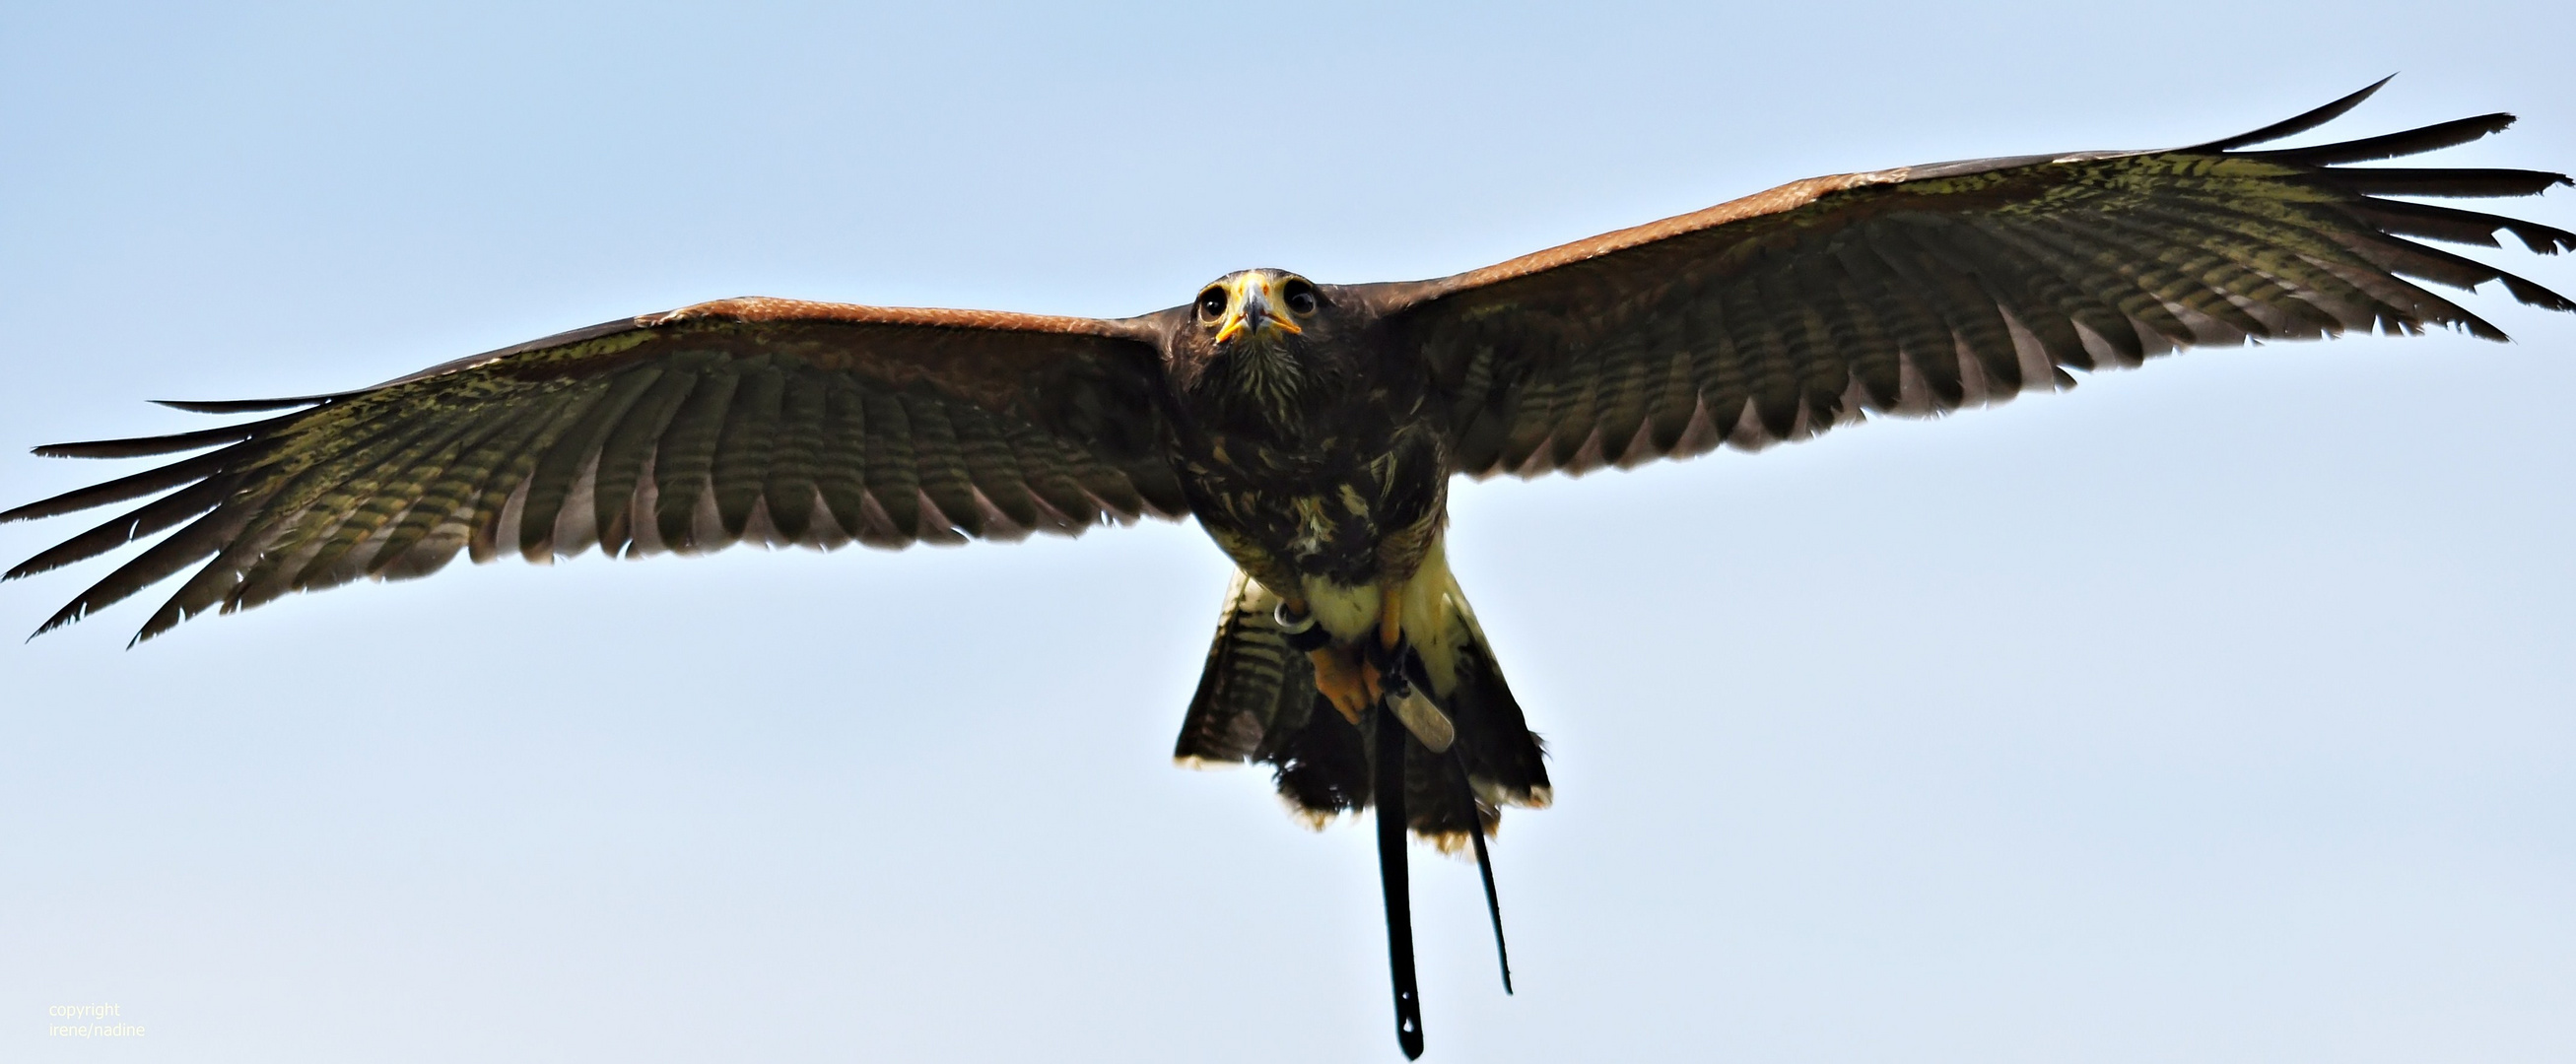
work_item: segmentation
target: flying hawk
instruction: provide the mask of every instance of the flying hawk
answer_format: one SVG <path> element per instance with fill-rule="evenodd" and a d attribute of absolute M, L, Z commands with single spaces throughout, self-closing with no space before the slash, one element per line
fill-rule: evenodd
<path fill-rule="evenodd" d="M 8 578 L 51 570 L 175 528 L 44 621 L 48 631 L 195 567 L 135 637 L 146 640 L 207 609 L 235 610 L 356 579 L 422 577 L 453 559 L 713 551 L 743 541 L 824 548 L 1078 533 L 1099 524 L 1194 517 L 1239 568 L 1175 750 L 1184 762 L 1263 762 L 1292 806 L 1315 819 L 1375 807 L 1402 1049 L 1422 1050 L 1404 875 L 1406 831 L 1477 853 L 1502 942 L 1485 842 L 1503 806 L 1547 804 L 1546 762 L 1443 553 L 1447 487 L 1454 476 L 1567 474 L 1799 439 L 1873 414 L 1932 415 L 2075 383 L 2070 372 L 2132 366 L 2175 347 L 2448 326 L 2500 341 L 2502 331 L 2417 281 L 2467 289 L 2496 280 L 2521 303 L 2568 312 L 2576 303 L 2533 282 L 2414 239 L 2495 246 L 2500 232 L 2543 254 L 2576 248 L 2576 233 L 2419 199 L 2531 195 L 2570 179 L 2542 171 L 2351 166 L 2467 143 L 2511 124 L 2499 113 L 2319 147 L 2247 150 L 2319 126 L 2361 103 L 2378 85 L 2261 130 L 2182 149 L 1984 159 L 1822 177 L 1432 281 L 1338 285 L 1271 268 L 1224 275 L 1174 309 L 1109 320 L 740 297 L 609 322 L 453 362 L 368 388 L 284 399 L 169 404 L 192 412 L 270 415 L 179 435 L 47 445 L 39 455 L 98 458 L 204 453 L 4 512 L 4 522 L 159 496 L 16 566 Z"/>

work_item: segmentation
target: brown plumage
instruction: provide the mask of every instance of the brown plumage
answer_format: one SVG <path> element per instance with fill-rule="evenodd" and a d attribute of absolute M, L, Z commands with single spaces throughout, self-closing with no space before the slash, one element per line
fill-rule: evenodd
<path fill-rule="evenodd" d="M 2500 340 L 2502 331 L 2417 281 L 2467 289 L 2492 280 L 2529 306 L 2576 311 L 2557 292 L 2422 240 L 2497 246 L 2500 232 L 2541 254 L 2576 248 L 2576 233 L 2414 199 L 2532 195 L 2569 178 L 2541 171 L 2354 166 L 2466 143 L 2510 125 L 2501 113 L 2320 147 L 2247 151 L 2339 117 L 2378 85 L 2253 133 L 2184 149 L 1990 159 L 1823 177 L 1438 280 L 1334 287 L 1272 269 L 1231 274 L 1175 309 L 1116 321 L 736 298 L 576 330 L 353 391 L 271 401 L 173 404 L 210 413 L 286 412 L 196 433 L 38 447 L 70 458 L 206 453 L 1 513 L 17 521 L 161 495 L 22 563 L 11 578 L 79 562 L 138 538 L 172 532 L 43 621 L 48 631 L 196 567 L 135 637 L 148 640 L 189 617 L 357 579 L 425 576 L 453 558 L 710 551 L 744 540 L 827 548 L 1065 533 L 1147 516 L 1194 516 L 1241 568 L 1176 751 L 1185 761 L 1271 763 L 1283 794 L 1309 815 L 1401 805 L 1393 824 L 1480 850 L 1502 804 L 1544 804 L 1549 787 L 1539 751 L 1440 550 L 1450 476 L 1574 472 L 1802 438 L 1871 414 L 1935 414 L 2073 383 L 2068 371 L 2126 367 L 2181 346 L 2449 327 Z M 1391 921 L 1400 914 L 1401 845 L 1388 878 Z M 1400 1009 L 1409 1008 L 1409 961 L 1398 947 Z M 1404 792 L 1379 796 L 1378 765 Z"/>

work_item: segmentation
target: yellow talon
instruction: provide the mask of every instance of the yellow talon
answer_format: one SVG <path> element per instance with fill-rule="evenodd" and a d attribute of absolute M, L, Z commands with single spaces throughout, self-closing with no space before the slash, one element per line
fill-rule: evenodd
<path fill-rule="evenodd" d="M 1374 671 L 1363 663 L 1355 668 L 1350 657 L 1338 648 L 1324 647 L 1307 652 L 1313 664 L 1317 688 L 1348 721 L 1357 726 L 1363 712 L 1376 701 L 1377 695 Z"/>
<path fill-rule="evenodd" d="M 1317 688 L 1347 720 L 1357 726 L 1363 713 L 1380 701 L 1388 685 L 1387 678 L 1360 648 L 1328 647 L 1308 651 Z M 1392 652 L 1402 641 L 1400 596 L 1390 591 L 1381 600 L 1378 635 L 1382 648 Z M 1303 604 L 1293 602 L 1292 609 Z"/>

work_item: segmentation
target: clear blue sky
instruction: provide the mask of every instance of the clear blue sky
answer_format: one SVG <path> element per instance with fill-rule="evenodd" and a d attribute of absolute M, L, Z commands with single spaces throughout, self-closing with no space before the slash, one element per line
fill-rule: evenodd
<path fill-rule="evenodd" d="M 1415 877 L 1431 1060 L 2562 1061 L 2576 1054 L 2576 413 L 2576 327 L 2487 294 L 2473 303 L 2520 342 L 2435 337 L 2204 351 L 1939 423 L 1874 423 L 1803 445 L 1571 481 L 1461 486 L 1451 555 L 1554 759 L 1558 807 L 1509 817 L 1495 849 L 1521 993 L 1496 988 L 1471 865 L 1422 855 Z M 141 400 L 298 394 L 362 384 L 563 328 L 735 293 L 1122 316 L 1173 304 L 1227 269 L 1270 264 L 1349 282 L 1442 274 L 1815 174 L 1981 155 L 2188 143 L 2265 124 L 2401 70 L 2340 132 L 2361 135 L 2504 108 L 2524 124 L 2448 161 L 2576 169 L 2576 9 L 2564 4 L 2178 2 L 2130 5 L 1368 5 L 571 7 L 8 4 L 0 20 L 0 501 L 16 503 L 129 468 L 26 457 L 28 444 L 206 425 Z M 1394 1060 L 1369 832 L 1296 827 L 1254 771 L 1186 773 L 1166 760 L 1228 570 L 1195 527 L 1162 525 L 1010 546 L 469 567 L 201 620 L 129 652 L 141 602 L 0 654 L 0 1057 L 33 1061 Z M 104 567 L 0 586 L 0 633 L 29 630 Z M 147 1036 L 113 1044 L 46 1038 L 47 1006 L 114 1002 Z M 87 525 L 0 526 L 9 562 Z M 2514 252 L 2511 267 L 2576 292 L 2576 269 Z M 2567 194 L 2511 210 L 2576 227 Z"/>

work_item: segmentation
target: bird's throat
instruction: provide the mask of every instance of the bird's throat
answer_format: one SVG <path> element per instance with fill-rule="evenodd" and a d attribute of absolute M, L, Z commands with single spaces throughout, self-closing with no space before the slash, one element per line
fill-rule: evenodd
<path fill-rule="evenodd" d="M 1315 389 L 1306 369 L 1294 354 L 1281 344 L 1249 341 L 1222 355 L 1216 368 L 1214 397 L 1226 420 L 1246 429 L 1254 421 L 1270 435 L 1299 434 L 1311 418 Z"/>

